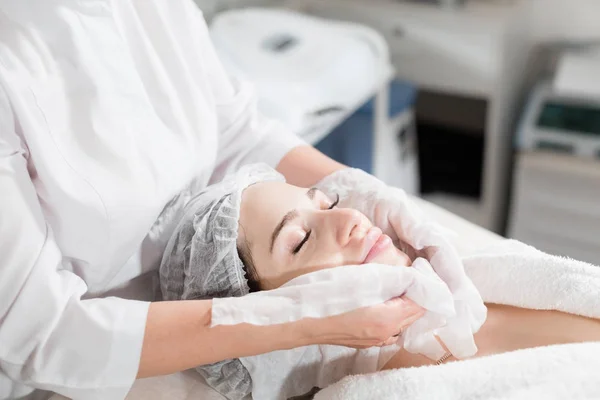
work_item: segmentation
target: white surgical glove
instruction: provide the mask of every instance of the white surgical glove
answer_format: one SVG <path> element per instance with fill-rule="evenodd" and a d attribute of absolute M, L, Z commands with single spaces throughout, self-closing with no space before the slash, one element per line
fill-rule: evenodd
<path fill-rule="evenodd" d="M 444 343 L 450 352 L 457 358 L 464 358 L 474 355 L 477 351 L 473 336 L 480 328 L 486 318 L 487 310 L 479 293 L 465 272 L 462 262 L 453 246 L 448 239 L 449 231 L 428 218 L 403 190 L 389 186 L 364 171 L 348 168 L 336 172 L 326 177 L 316 187 L 332 198 L 339 194 L 341 207 L 353 208 L 362 212 L 377 226 L 394 240 L 396 244 L 414 260 L 417 256 L 427 259 L 437 274 L 447 285 L 453 296 L 456 316 L 448 320 L 445 327 L 438 329 L 434 332 Z"/>

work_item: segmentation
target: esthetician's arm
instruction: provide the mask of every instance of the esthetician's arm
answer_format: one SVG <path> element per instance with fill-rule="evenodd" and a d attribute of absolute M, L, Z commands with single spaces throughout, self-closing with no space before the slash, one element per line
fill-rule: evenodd
<path fill-rule="evenodd" d="M 336 171 L 346 167 L 323 154 L 311 146 L 298 146 L 289 151 L 280 161 L 276 169 L 285 176 L 287 182 L 293 185 L 304 187 L 310 187 L 314 185 L 326 176 Z"/>
<path fill-rule="evenodd" d="M 210 327 L 212 300 L 193 300 L 191 301 L 157 302 L 150 305 L 145 332 L 138 378 L 172 373 L 178 371 L 231 358 L 247 356 L 282 349 L 310 344 L 307 336 L 301 329 L 301 324 L 288 324 L 260 327 L 243 324 L 239 325 Z"/>
<path fill-rule="evenodd" d="M 151 303 L 149 309 L 138 374 L 138 378 L 167 374 L 197 366 L 231 358 L 236 358 L 313 344 L 334 344 L 361 348 L 390 343 L 392 336 L 422 316 L 422 310 L 413 303 L 400 298 L 391 300 L 384 304 L 368 307 L 337 316 L 323 319 L 305 319 L 297 322 L 268 326 L 257 326 L 246 324 L 210 327 L 212 300 L 199 300 Z"/>

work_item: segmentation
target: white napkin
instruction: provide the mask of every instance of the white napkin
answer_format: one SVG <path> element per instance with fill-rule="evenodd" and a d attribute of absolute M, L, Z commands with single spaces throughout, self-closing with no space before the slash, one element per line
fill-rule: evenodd
<path fill-rule="evenodd" d="M 390 299 L 404 295 L 424 308 L 426 312 L 424 316 L 404 331 L 397 345 L 360 351 L 337 346 L 310 346 L 251 357 L 241 358 L 242 363 L 249 370 L 253 383 L 253 397 L 259 399 L 281 399 L 304 394 L 315 386 L 324 387 L 349 374 L 374 372 L 382 368 L 402 345 L 409 352 L 423 354 L 432 359 L 439 359 L 445 352 L 434 337 L 438 329 L 446 325 L 447 320 L 455 316 L 453 296 L 447 286 L 437 275 L 425 259 L 418 258 L 411 268 L 376 264 L 340 267 L 321 270 L 295 278 L 276 290 L 259 292 L 236 298 L 213 299 L 212 325 L 232 325 L 242 323 L 265 325 L 284 323 L 309 317 L 319 318 L 341 314 L 359 308 L 382 303 Z M 458 332 L 454 340 L 472 340 L 472 338 L 462 338 L 462 332 Z"/>

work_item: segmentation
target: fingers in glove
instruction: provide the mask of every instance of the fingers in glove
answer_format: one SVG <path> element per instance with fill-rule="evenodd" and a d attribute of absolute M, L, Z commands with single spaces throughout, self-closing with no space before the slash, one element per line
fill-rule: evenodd
<path fill-rule="evenodd" d="M 422 317 L 425 312 L 423 309 L 413 316 L 403 321 L 403 325 L 398 329 L 397 333 L 389 338 L 380 345 L 385 346 L 391 345 L 397 343 L 400 338 L 407 328 Z"/>
<path fill-rule="evenodd" d="M 402 333 L 402 331 L 419 319 L 425 314 L 425 310 L 423 308 L 404 296 L 389 300 L 385 303 L 390 309 L 392 328 L 391 337 Z"/>

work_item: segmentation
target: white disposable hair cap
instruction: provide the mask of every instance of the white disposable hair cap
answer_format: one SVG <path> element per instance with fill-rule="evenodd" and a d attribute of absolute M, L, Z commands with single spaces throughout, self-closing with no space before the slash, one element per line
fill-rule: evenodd
<path fill-rule="evenodd" d="M 283 176 L 265 164 L 254 164 L 243 167 L 236 173 L 227 176 L 222 182 L 208 187 L 192 198 L 185 207 L 184 216 L 167 244 L 160 267 L 160 284 L 163 300 L 179 300 L 206 299 L 241 296 L 250 293 L 245 269 L 237 250 L 238 228 L 242 193 L 244 189 L 253 184 L 266 181 L 285 181 Z M 230 399 L 242 399 L 252 391 L 251 377 L 239 360 L 234 359 L 196 368 L 211 386 Z"/>

